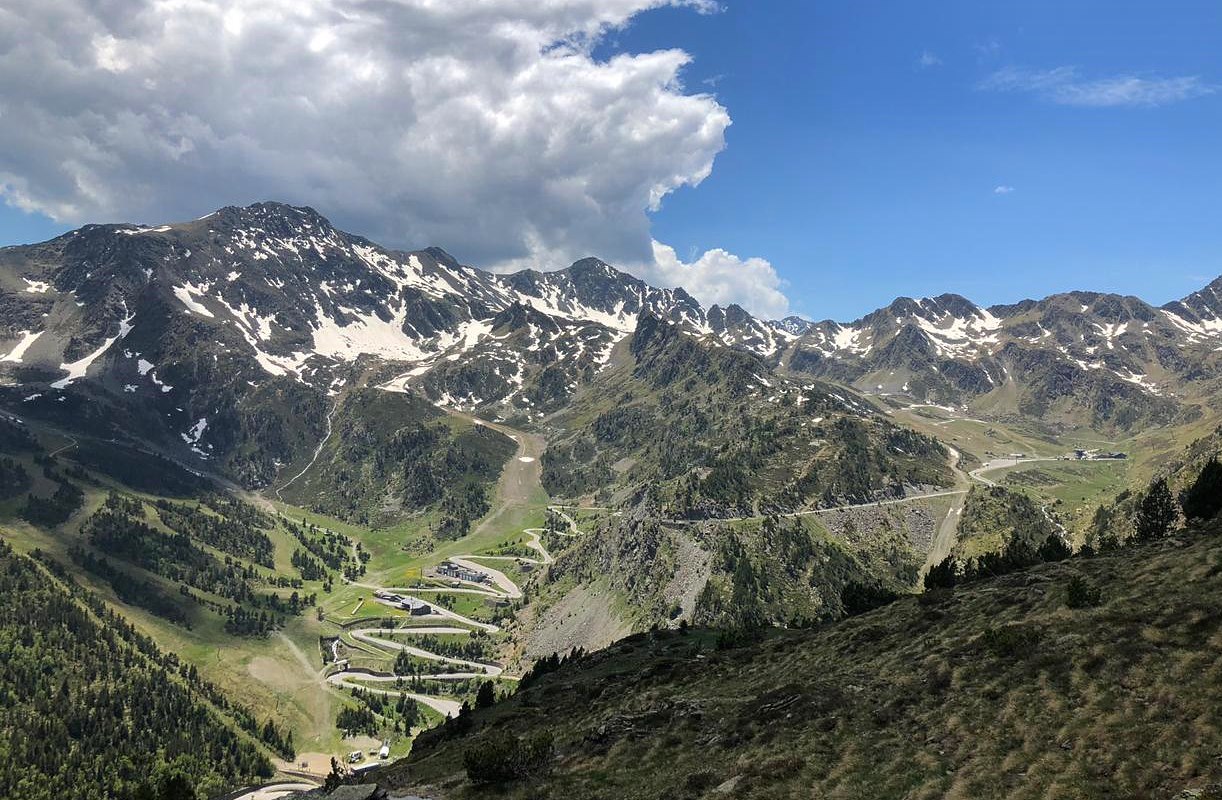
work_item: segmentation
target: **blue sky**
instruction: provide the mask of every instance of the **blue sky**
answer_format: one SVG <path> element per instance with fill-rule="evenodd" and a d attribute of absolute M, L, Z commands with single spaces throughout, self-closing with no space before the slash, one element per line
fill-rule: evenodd
<path fill-rule="evenodd" d="M 699 17 L 667 8 L 640 16 L 616 43 L 631 50 L 680 45 L 695 57 L 684 76 L 689 90 L 709 80 L 733 118 L 726 148 L 706 182 L 671 195 L 654 218 L 654 235 L 683 254 L 713 246 L 769 259 L 784 279 L 795 310 L 813 317 L 854 318 L 898 296 L 956 291 L 983 303 L 1005 302 L 1077 287 L 1130 293 L 1158 303 L 1187 294 L 1222 273 L 1222 153 L 1222 94 L 1206 94 L 1156 106 L 1084 107 L 1064 104 L 1037 92 L 985 90 L 980 85 L 1002 69 L 1040 71 L 1074 66 L 1080 83 L 1132 76 L 1151 81 L 1197 76 L 1202 85 L 1222 84 L 1222 4 L 1207 2 L 915 2 L 766 0 L 728 3 L 724 13 Z"/>
<path fill-rule="evenodd" d="M 711 91 L 732 119 L 721 152 L 717 137 L 700 139 L 690 116 L 708 108 L 694 105 L 676 117 L 676 145 L 716 156 L 710 176 L 690 187 L 702 159 L 674 167 L 678 186 L 623 250 L 637 252 L 644 235 L 671 246 L 688 263 L 714 247 L 743 258 L 765 258 L 780 275 L 791 309 L 811 318 L 853 319 L 899 296 L 957 292 L 987 305 L 1077 288 L 1133 293 L 1157 304 L 1187 294 L 1222 273 L 1219 133 L 1222 129 L 1222 4 L 1211 2 L 1066 2 L 725 0 L 721 13 L 699 14 L 679 6 L 625 14 L 630 23 L 597 46 L 595 59 L 681 47 L 693 58 L 681 74 L 686 94 Z M 85 219 L 155 222 L 267 197 L 314 204 L 349 229 L 383 240 L 397 207 L 363 218 L 369 192 L 355 179 L 352 199 L 329 187 L 326 168 L 294 183 L 296 165 L 329 164 L 334 151 L 283 158 L 288 175 L 239 185 L 223 171 L 234 165 L 252 175 L 246 155 L 200 163 L 197 173 L 167 173 L 167 187 L 144 207 L 92 206 Z M 402 233 L 407 245 L 439 244 L 482 265 L 495 257 L 516 265 L 539 234 L 524 235 L 518 251 L 496 252 L 497 243 L 519 227 L 511 213 L 557 199 L 536 216 L 552 220 L 574 206 L 555 190 L 479 184 L 513 152 L 490 151 L 487 162 L 470 164 L 472 191 L 426 196 L 425 212 L 450 202 L 440 223 L 414 208 L 419 225 Z M 584 219 L 544 242 L 557 261 L 577 249 L 602 253 L 621 244 L 595 233 L 635 223 L 630 201 L 621 217 Z M 0 205 L 0 245 L 45 239 L 79 224 Z M 381 137 L 370 137 L 356 166 L 405 186 L 432 166 L 429 159 L 387 171 L 375 152 Z M 184 161 L 145 164 L 129 153 L 111 161 L 143 181 L 115 191 L 119 203 Z M 464 195 L 507 199 L 477 248 L 455 232 L 493 200 L 463 202 Z M 99 62 L 108 81 L 140 78 L 119 43 Z M 157 70 L 171 71 L 180 52 L 185 75 L 197 53 L 171 41 L 158 40 Z M 61 149 L 36 154 L 50 177 L 81 137 L 69 129 Z M 202 96 L 185 107 L 219 130 L 232 116 L 226 107 L 207 114 Z M 337 138 L 326 124 L 314 135 L 304 126 L 285 126 L 310 148 Z M 661 162 L 624 181 L 628 197 L 670 168 Z M 589 164 L 579 140 L 558 164 Z M 546 105 L 525 109 L 546 128 L 572 122 L 546 119 Z M 477 41 L 466 58 L 493 76 Z M 599 80 L 589 79 L 590 113 L 597 112 Z M 260 95 L 257 88 L 223 93 L 221 100 Z M 308 25 L 303 57 L 320 51 Z M 567 182 L 609 186 L 605 174 Z M 276 124 L 264 123 L 273 148 L 282 135 Z M 27 157 L 10 149 L 9 173 Z M 75 201 L 69 188 L 44 203 Z M 465 131 L 466 120 L 433 129 Z M 541 37 L 553 28 L 537 20 Z M 628 164 L 607 164 L 612 175 Z"/>

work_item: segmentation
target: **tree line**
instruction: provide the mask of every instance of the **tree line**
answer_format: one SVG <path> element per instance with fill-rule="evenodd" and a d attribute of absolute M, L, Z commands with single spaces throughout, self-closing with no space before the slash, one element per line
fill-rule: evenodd
<path fill-rule="evenodd" d="M 103 800 L 158 800 L 171 797 L 186 800 L 238 783 L 273 774 L 270 763 L 255 744 L 237 734 L 222 717 L 198 676 L 185 675 L 176 660 L 166 655 L 81 588 L 61 581 L 70 580 L 60 567 L 55 577 L 0 541 L 0 648 L 0 753 L 0 796 L 31 800 L 58 800 L 65 797 Z"/>

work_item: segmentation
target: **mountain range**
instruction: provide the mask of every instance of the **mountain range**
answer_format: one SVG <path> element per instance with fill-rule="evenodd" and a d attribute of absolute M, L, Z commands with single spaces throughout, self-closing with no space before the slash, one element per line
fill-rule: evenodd
<path fill-rule="evenodd" d="M 415 392 L 440 405 L 522 425 L 540 425 L 600 379 L 614 361 L 628 357 L 629 340 L 644 320 L 657 319 L 706 346 L 739 351 L 758 360 L 758 389 L 775 380 L 843 386 L 842 402 L 873 412 L 857 395 L 872 395 L 883 404 L 932 404 L 1055 425 L 1122 431 L 1192 419 L 1218 398 L 1218 361 L 1222 343 L 1222 280 L 1158 309 L 1134 297 L 1080 291 L 984 309 L 957 295 L 898 300 L 853 322 L 757 319 L 736 305 L 704 307 L 681 289 L 659 289 L 591 257 L 557 272 L 524 271 L 503 276 L 462 265 L 441 249 L 400 252 L 338 230 L 313 209 L 261 202 L 244 208 L 228 207 L 191 222 L 155 226 L 89 225 L 42 244 L 0 249 L 0 378 L 9 409 L 144 443 L 252 487 L 267 486 L 325 437 L 329 398 L 356 385 Z"/>

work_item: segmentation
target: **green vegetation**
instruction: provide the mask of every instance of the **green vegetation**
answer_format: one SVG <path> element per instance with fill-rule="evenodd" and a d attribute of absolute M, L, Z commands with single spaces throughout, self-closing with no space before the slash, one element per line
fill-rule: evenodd
<path fill-rule="evenodd" d="M 1075 609 L 1092 608 L 1102 604 L 1102 593 L 1099 588 L 1090 584 L 1081 575 L 1074 575 L 1070 580 L 1066 588 L 1066 603 L 1069 608 Z"/>
<path fill-rule="evenodd" d="M 1222 453 L 1222 428 L 1217 428 L 1172 454 L 1161 454 L 1158 465 L 1146 486 L 1122 492 L 1113 499 L 1095 508 L 1086 536 L 1086 545 L 1096 550 L 1104 550 L 1137 536 L 1158 536 L 1165 526 L 1173 524 L 1181 510 L 1190 518 L 1209 519 L 1222 507 L 1218 489 L 1218 467 L 1211 466 Z M 1144 533 L 1138 534 L 1138 524 L 1143 526 Z M 1174 438 L 1164 445 L 1174 447 Z M 1181 502 L 1188 502 L 1187 506 L 1181 509 Z"/>
<path fill-rule="evenodd" d="M 200 506 L 193 507 L 161 500 L 154 504 L 158 515 L 166 527 L 184 534 L 236 557 L 248 560 L 269 569 L 274 568 L 274 546 L 266 531 L 274 525 L 271 519 L 262 514 L 248 515 L 245 520 L 237 516 L 250 506 L 236 503 L 226 503 L 216 512 L 207 512 Z M 143 509 L 134 509 L 142 517 Z"/>
<path fill-rule="evenodd" d="M 200 679 L 196 671 L 165 653 L 59 571 L 49 570 L 0 541 L 0 655 L 0 795 L 25 800 L 89 799 L 196 798 L 196 785 L 204 797 L 234 783 L 273 774 L 262 750 L 234 728 L 259 729 L 249 712 L 226 703 L 217 690 Z M 292 746 L 273 725 L 268 736 L 291 756 Z"/>
<path fill-rule="evenodd" d="M 464 751 L 464 763 L 468 779 L 474 784 L 503 784 L 512 781 L 538 777 L 546 773 L 554 756 L 553 737 L 548 731 L 541 731 L 520 739 L 505 731 L 495 731 Z"/>
<path fill-rule="evenodd" d="M 825 532 L 814 518 L 768 518 L 759 523 L 714 529 L 712 574 L 698 598 L 693 619 L 697 625 L 733 629 L 749 629 L 769 625 L 806 626 L 877 606 L 914 584 L 921 559 L 899 537 L 875 543 L 874 548 L 851 548 Z"/>
<path fill-rule="evenodd" d="M 867 501 L 879 495 L 901 493 L 905 485 L 949 485 L 952 481 L 945 449 L 933 438 L 894 426 L 829 385 L 781 383 L 755 355 L 703 344 L 662 320 L 643 317 L 632 340 L 633 365 L 605 371 L 601 391 L 580 396 L 563 414 L 565 433 L 551 442 L 543 457 L 543 483 L 553 496 L 609 498 L 616 489 L 646 494 L 666 517 L 694 518 L 763 515 L 769 512 L 851 501 Z"/>
<path fill-rule="evenodd" d="M 1216 644 L 1222 618 L 1222 532 L 1217 522 L 1206 532 L 1180 533 L 1181 543 L 1147 543 L 1091 558 L 1068 559 L 963 587 L 926 600 L 901 599 L 878 610 L 813 630 L 773 630 L 748 646 L 717 649 L 715 632 L 636 634 L 603 651 L 558 662 L 505 701 L 471 713 L 465 728 L 448 725 L 420 739 L 410 758 L 388 767 L 379 780 L 392 791 L 443 792 L 454 799 L 486 796 L 485 771 L 470 772 L 492 742 L 502 752 L 544 730 L 555 738 L 552 759 L 523 778 L 491 770 L 505 798 L 692 798 L 705 796 L 891 798 L 1016 798 L 1171 797 L 1221 780 L 1222 662 Z M 1094 607 L 1069 608 L 1062 590 L 1076 578 L 1103 590 Z"/>
<path fill-rule="evenodd" d="M 134 491 L 155 495 L 175 497 L 196 497 L 214 490 L 211 482 L 190 472 L 166 458 L 116 442 L 103 442 L 82 438 L 70 452 L 72 459 L 82 466 L 99 473 Z"/>
<path fill-rule="evenodd" d="M 1131 472 L 1131 464 L 1126 461 L 1069 460 L 1020 465 L 990 473 L 989 477 L 1008 489 L 1025 494 L 1057 515 L 1076 538 L 1081 536 L 1089 524 L 1091 514 L 1098 503 L 1110 501 L 1127 487 Z"/>
<path fill-rule="evenodd" d="M 204 543 L 258 557 L 265 563 L 270 562 L 271 543 L 264 532 L 244 526 L 240 521 L 212 516 L 161 501 L 156 507 L 163 522 L 182 528 L 167 535 L 146 522 L 143 502 L 112 492 L 102 506 L 82 525 L 82 532 L 94 548 L 181 585 L 182 594 L 226 617 L 226 630 L 237 636 L 263 636 L 283 625 L 285 616 L 300 614 L 314 603 L 313 597 L 303 597 L 296 590 L 286 599 L 276 592 L 258 592 L 255 587 L 265 580 L 254 565 L 237 561 L 230 557 L 218 558 L 196 541 L 196 536 Z M 203 595 L 191 593 L 190 588 L 234 601 L 232 605 L 209 600 Z"/>
<path fill-rule="evenodd" d="M 69 481 L 56 476 L 57 490 L 49 497 L 43 497 L 32 494 L 28 495 L 25 506 L 21 513 L 22 518 L 33 524 L 51 527 L 63 524 L 83 505 L 84 493 L 76 485 Z"/>
<path fill-rule="evenodd" d="M 1148 541 L 1164 537 L 1168 534 L 1178 517 L 1178 508 L 1165 479 L 1160 478 L 1155 480 L 1139 502 L 1134 519 L 1134 530 L 1136 538 L 1140 541 Z"/>
<path fill-rule="evenodd" d="M 1025 548 L 1036 551 L 1057 531 L 1047 515 L 1028 496 L 997 487 L 973 486 L 967 497 L 958 529 L 958 543 L 953 554 L 960 562 L 970 562 L 992 553 L 1000 553 L 1012 548 Z"/>
<path fill-rule="evenodd" d="M 1222 509 L 1222 465 L 1216 456 L 1207 461 L 1197 478 L 1190 487 L 1185 490 L 1180 501 L 1184 516 L 1189 519 L 1210 520 L 1217 516 Z"/>
<path fill-rule="evenodd" d="M 8 457 L 0 457 L 0 499 L 11 498 L 28 490 L 31 484 L 31 478 L 22 464 Z"/>
<path fill-rule="evenodd" d="M 306 473 L 282 491 L 285 498 L 320 512 L 360 525 L 378 527 L 396 523 L 406 515 L 427 510 L 435 514 L 434 531 L 439 538 L 457 539 L 469 532 L 472 523 L 490 510 L 488 491 L 515 448 L 513 441 L 485 426 L 471 424 L 448 417 L 421 397 L 367 388 L 346 393 L 334 415 L 331 434 L 315 462 Z"/>

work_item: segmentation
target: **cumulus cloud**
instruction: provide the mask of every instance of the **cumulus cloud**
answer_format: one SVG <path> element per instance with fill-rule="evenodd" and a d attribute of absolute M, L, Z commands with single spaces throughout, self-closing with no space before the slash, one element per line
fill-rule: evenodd
<path fill-rule="evenodd" d="M 711 0 L 40 0 L 11 0 L 0 6 L 0 193 L 9 204 L 71 224 L 104 219 L 154 223 L 199 215 L 221 205 L 273 199 L 315 206 L 340 224 L 392 245 L 441 245 L 484 267 L 560 266 L 589 253 L 623 265 L 646 264 L 658 274 L 691 275 L 691 290 L 715 300 L 734 299 L 728 286 L 746 286 L 766 309 L 781 301 L 750 285 L 749 276 L 773 272 L 764 263 L 714 251 L 692 265 L 655 264 L 648 214 L 673 190 L 702 182 L 722 148 L 730 116 L 712 95 L 687 91 L 680 78 L 690 56 L 677 49 L 594 58 L 594 47 L 604 36 L 652 8 L 667 5 L 714 13 Z"/>
<path fill-rule="evenodd" d="M 943 61 L 937 54 L 925 49 L 919 56 L 917 60 L 917 66 L 923 69 L 928 69 L 933 67 L 942 65 Z"/>
<path fill-rule="evenodd" d="M 653 241 L 653 262 L 640 266 L 641 277 L 655 285 L 667 287 L 681 286 L 705 305 L 737 303 L 755 316 L 765 319 L 779 319 L 789 313 L 789 302 L 782 290 L 783 282 L 771 264 L 763 258 L 741 258 L 722 249 L 709 250 L 693 262 L 683 262 L 672 247 Z"/>
<path fill-rule="evenodd" d="M 1007 195 L 1012 193 L 1015 191 L 1014 187 L 1007 185 L 998 185 L 993 188 L 993 193 L 997 195 Z"/>
<path fill-rule="evenodd" d="M 991 91 L 1030 93 L 1057 104 L 1084 107 L 1151 107 L 1167 105 L 1214 93 L 1217 89 L 1195 76 L 1164 78 L 1148 78 L 1126 75 L 1097 79 L 1083 79 L 1076 68 L 1064 67 L 1042 70 L 1008 67 L 992 74 L 979 84 L 981 89 Z"/>

